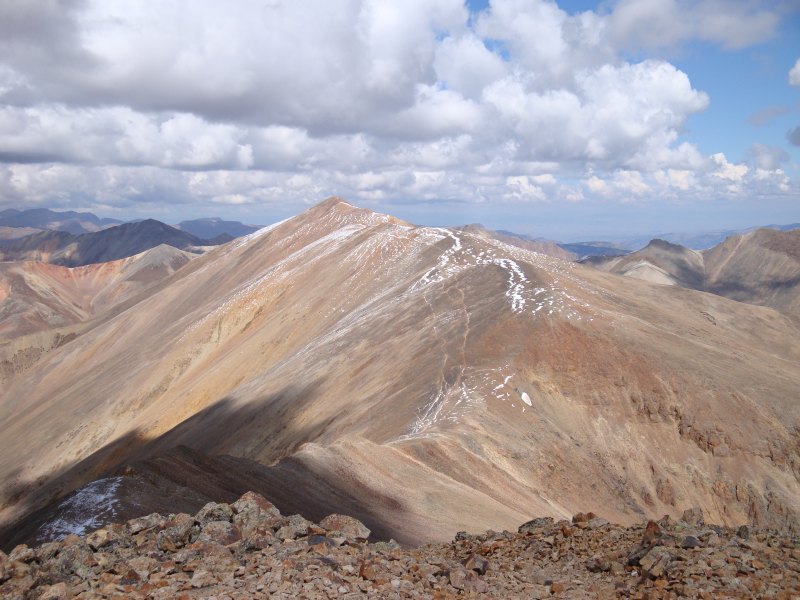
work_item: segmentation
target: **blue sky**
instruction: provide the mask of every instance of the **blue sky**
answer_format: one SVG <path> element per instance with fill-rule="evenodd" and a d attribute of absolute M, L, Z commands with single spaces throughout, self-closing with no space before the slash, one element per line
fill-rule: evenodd
<path fill-rule="evenodd" d="M 532 0 L 390 0 L 243 0 L 234 13 L 212 0 L 193 1 L 191 11 L 179 0 L 154 3 L 32 0 L 0 4 L 0 207 L 43 206 L 94 212 L 118 218 L 154 217 L 170 222 L 211 215 L 264 224 L 294 214 L 331 195 L 423 224 L 475 223 L 553 239 L 570 240 L 677 231 L 698 231 L 800 221 L 800 128 L 791 142 L 787 134 L 800 126 L 800 5 L 792 0 L 610 0 L 603 2 Z"/>

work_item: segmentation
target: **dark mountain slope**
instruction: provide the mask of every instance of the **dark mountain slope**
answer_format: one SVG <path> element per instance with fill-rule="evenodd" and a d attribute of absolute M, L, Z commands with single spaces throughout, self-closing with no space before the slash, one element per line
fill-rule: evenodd
<path fill-rule="evenodd" d="M 223 235 L 230 236 L 228 239 L 232 239 L 255 232 L 262 226 L 247 225 L 237 221 L 228 221 L 217 218 L 202 218 L 200 219 L 182 221 L 176 227 L 181 230 L 204 240 L 211 240 Z"/>
<path fill-rule="evenodd" d="M 5 241 L 0 247 L 0 261 L 19 261 L 32 260 L 43 261 L 63 266 L 73 267 L 106 262 L 129 257 L 163 244 L 183 250 L 191 250 L 198 247 L 223 243 L 229 239 L 223 236 L 216 240 L 204 240 L 155 220 L 150 219 L 142 221 L 124 224 L 99 231 L 75 236 L 65 232 L 53 231 L 42 232 L 14 240 Z"/>

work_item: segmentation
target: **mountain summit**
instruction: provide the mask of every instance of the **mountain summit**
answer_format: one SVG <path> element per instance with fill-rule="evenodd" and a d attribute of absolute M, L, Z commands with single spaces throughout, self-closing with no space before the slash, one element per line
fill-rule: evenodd
<path fill-rule="evenodd" d="M 0 512 L 9 540 L 41 523 L 51 529 L 66 494 L 103 480 L 105 502 L 123 508 L 126 490 L 142 489 L 152 472 L 180 497 L 201 499 L 212 489 L 237 489 L 245 479 L 279 507 L 316 517 L 322 509 L 354 515 L 373 530 L 407 543 L 449 539 L 459 529 L 510 528 L 536 514 L 566 517 L 586 507 L 602 507 L 606 517 L 625 524 L 699 505 L 712 521 L 796 528 L 799 511 L 798 450 L 800 371 L 800 332 L 795 321 L 776 311 L 690 290 L 627 279 L 462 231 L 417 226 L 331 198 L 299 215 L 208 251 L 108 317 L 91 322 L 80 334 L 32 361 L 34 339 L 5 348 L 7 366 L 0 391 Z M 148 511 L 158 499 L 143 492 L 125 510 Z"/>

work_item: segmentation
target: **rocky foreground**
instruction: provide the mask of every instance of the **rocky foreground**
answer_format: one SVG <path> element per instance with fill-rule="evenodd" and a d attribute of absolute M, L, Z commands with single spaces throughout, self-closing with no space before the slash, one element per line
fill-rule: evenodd
<path fill-rule="evenodd" d="M 298 515 L 285 517 L 262 496 L 250 492 L 231 504 L 210 503 L 195 515 L 181 514 L 165 516 L 155 514 L 104 527 L 82 538 L 75 535 L 34 548 L 20 544 L 8 556 L 0 551 L 0 598 L 164 598 L 447 598 L 465 596 L 492 598 L 796 598 L 800 593 L 800 543 L 797 538 L 779 532 L 741 527 L 734 529 L 705 524 L 699 510 L 687 510 L 679 522 L 668 517 L 629 528 L 613 525 L 591 513 L 574 515 L 572 522 L 540 517 L 522 525 L 517 532 L 458 533 L 452 542 L 405 549 L 393 542 L 368 543 L 370 531 L 360 522 L 344 515 L 332 515 L 315 524 Z"/>

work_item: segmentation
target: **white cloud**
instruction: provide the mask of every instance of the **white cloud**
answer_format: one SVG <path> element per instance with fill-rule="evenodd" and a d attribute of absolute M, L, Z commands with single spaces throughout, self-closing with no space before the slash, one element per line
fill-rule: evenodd
<path fill-rule="evenodd" d="M 749 170 L 748 165 L 729 163 L 723 153 L 718 153 L 711 156 L 711 160 L 719 167 L 713 173 L 716 177 L 737 183 L 742 181 Z"/>
<path fill-rule="evenodd" d="M 800 86 L 800 58 L 798 58 L 793 66 L 790 70 L 788 74 L 788 81 L 790 85 L 795 86 Z"/>
<path fill-rule="evenodd" d="M 462 0 L 389 2 L 378 0 L 242 0 L 235 9 L 210 0 L 165 0 L 159 3 L 31 0 L 0 5 L 0 203 L 75 201 L 157 209 L 169 202 L 237 205 L 308 201 L 336 193 L 374 202 L 403 198 L 433 202 L 443 199 L 473 202 L 608 199 L 645 199 L 687 194 L 730 194 L 795 185 L 778 173 L 779 155 L 753 147 L 751 166 L 731 163 L 720 154 L 708 159 L 684 136 L 687 119 L 709 107 L 709 97 L 694 87 L 687 74 L 661 58 L 630 59 L 654 48 L 673 48 L 694 39 L 737 48 L 769 38 L 777 25 L 774 11 L 728 0 L 621 0 L 608 9 L 571 15 L 547 0 L 496 0 L 472 21 Z M 788 76 L 794 84 L 797 64 Z"/>

